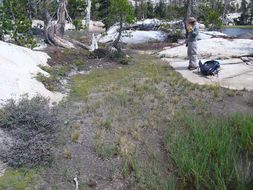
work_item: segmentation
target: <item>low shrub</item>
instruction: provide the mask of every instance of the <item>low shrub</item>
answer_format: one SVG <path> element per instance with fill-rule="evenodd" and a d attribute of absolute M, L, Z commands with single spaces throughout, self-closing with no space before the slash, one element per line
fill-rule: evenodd
<path fill-rule="evenodd" d="M 56 89 L 56 87 L 55 87 L 58 82 L 59 84 L 59 78 L 58 80 L 57 76 L 53 75 L 51 75 L 48 77 L 43 74 L 39 72 L 39 74 L 38 72 L 35 78 L 43 84 L 47 89 L 51 91 L 55 91 Z"/>
<path fill-rule="evenodd" d="M 82 22 L 82 20 L 80 19 L 74 19 L 73 23 L 75 27 L 76 30 L 79 30 L 84 29 Z"/>
<path fill-rule="evenodd" d="M 90 54 L 88 56 L 89 59 L 97 59 L 109 57 L 107 56 L 110 55 L 110 51 L 106 49 L 102 48 L 98 48 L 100 49 L 97 49 L 92 52 L 90 52 Z"/>
<path fill-rule="evenodd" d="M 110 60 L 117 62 L 118 64 L 127 65 L 131 62 L 131 57 L 129 57 L 126 53 L 122 52 L 120 52 L 114 51 L 116 52 L 111 52 L 109 56 Z"/>
<path fill-rule="evenodd" d="M 40 97 L 35 97 L 30 100 L 25 96 L 20 99 L 19 103 L 17 103 L 13 100 L 9 100 L 1 111 L 0 118 L 0 128 L 10 135 L 12 141 L 5 145 L 9 148 L 1 152 L 0 158 L 10 166 L 15 168 L 20 167 L 32 167 L 42 165 L 47 165 L 51 162 L 52 158 L 52 145 L 55 138 L 55 133 L 57 130 L 57 121 L 56 116 L 54 110 L 49 107 L 49 103 L 47 99 Z"/>

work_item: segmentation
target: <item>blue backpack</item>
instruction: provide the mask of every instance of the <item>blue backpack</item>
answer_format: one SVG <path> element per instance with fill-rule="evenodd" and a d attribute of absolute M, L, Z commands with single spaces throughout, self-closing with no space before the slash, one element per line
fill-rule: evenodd
<path fill-rule="evenodd" d="M 218 75 L 218 74 L 220 67 L 220 63 L 218 61 L 212 60 L 211 61 L 207 61 L 204 63 L 203 64 L 200 60 L 199 63 L 199 65 L 200 73 L 206 76 L 211 75 Z"/>

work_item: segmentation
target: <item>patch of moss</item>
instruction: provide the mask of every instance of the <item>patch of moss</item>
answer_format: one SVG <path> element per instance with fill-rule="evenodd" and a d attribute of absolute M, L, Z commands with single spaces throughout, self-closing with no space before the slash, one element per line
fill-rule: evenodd
<path fill-rule="evenodd" d="M 0 189 L 8 189 L 21 190 L 28 189 L 32 184 L 37 183 L 35 182 L 39 180 L 39 174 L 38 176 L 39 171 L 35 169 L 28 169 L 22 168 L 17 170 L 11 169 L 7 170 L 3 176 L 1 177 L 0 178 Z"/>
<path fill-rule="evenodd" d="M 67 73 L 71 71 L 72 68 L 71 65 L 64 65 L 60 67 L 55 69 L 53 73 L 52 74 L 52 75 L 56 75 L 57 77 L 57 75 L 63 77 L 64 75 L 65 77 Z"/>
<path fill-rule="evenodd" d="M 87 64 L 82 60 L 76 60 L 72 62 L 73 66 L 74 66 L 79 70 L 81 70 L 83 68 L 85 68 L 83 67 Z"/>

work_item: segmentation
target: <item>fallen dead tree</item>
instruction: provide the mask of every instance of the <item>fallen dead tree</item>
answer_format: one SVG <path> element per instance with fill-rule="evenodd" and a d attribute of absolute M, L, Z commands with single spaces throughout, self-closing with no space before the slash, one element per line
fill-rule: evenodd
<path fill-rule="evenodd" d="M 86 49 L 90 49 L 88 45 L 83 44 L 80 42 L 70 39 L 65 39 L 64 36 L 65 26 L 67 18 L 71 23 L 72 21 L 67 11 L 67 5 L 68 1 L 66 0 L 60 0 L 58 5 L 57 14 L 57 20 L 55 21 L 54 22 L 47 8 L 45 8 L 44 13 L 44 24 L 45 22 L 44 29 L 44 34 L 46 43 L 51 44 L 49 45 L 57 46 L 65 48 L 75 48 L 80 47 Z M 48 7 L 48 2 L 44 0 L 45 7 Z"/>

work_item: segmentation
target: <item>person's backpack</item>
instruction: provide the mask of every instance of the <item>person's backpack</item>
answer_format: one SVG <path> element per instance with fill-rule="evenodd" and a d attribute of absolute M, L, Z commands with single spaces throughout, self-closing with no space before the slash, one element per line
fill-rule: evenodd
<path fill-rule="evenodd" d="M 218 61 L 212 60 L 211 61 L 207 61 L 204 63 L 203 64 L 200 60 L 199 63 L 199 65 L 200 73 L 206 76 L 211 75 L 218 75 L 218 74 L 220 67 L 220 63 Z"/>

